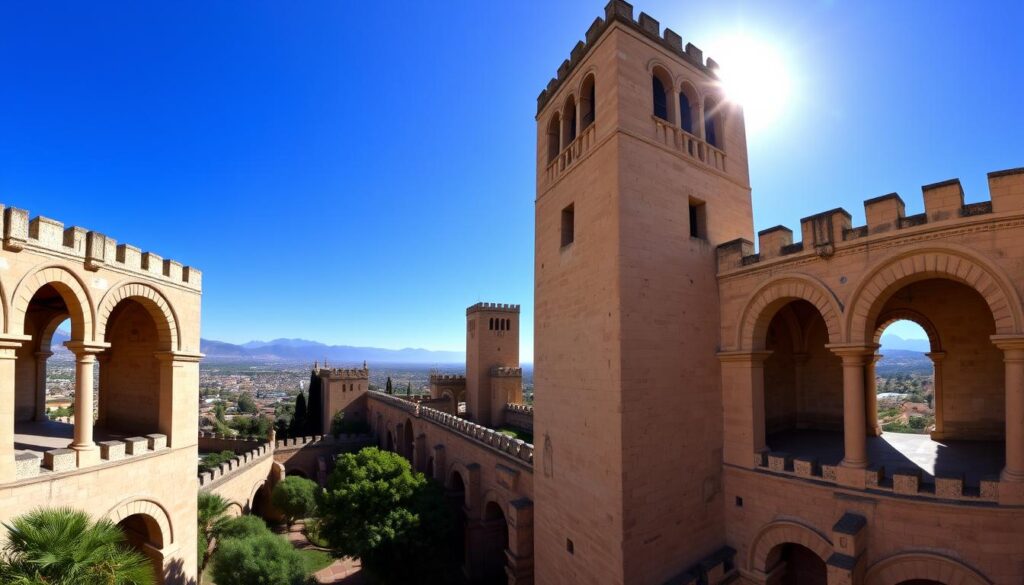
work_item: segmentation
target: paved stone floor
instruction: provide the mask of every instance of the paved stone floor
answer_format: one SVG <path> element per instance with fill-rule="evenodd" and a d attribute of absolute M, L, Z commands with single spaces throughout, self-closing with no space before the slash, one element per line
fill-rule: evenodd
<path fill-rule="evenodd" d="M 19 451 L 29 451 L 44 452 L 48 450 L 67 447 L 73 438 L 74 424 L 54 421 L 43 421 L 41 422 L 21 422 L 15 423 L 15 449 Z M 109 432 L 99 427 L 94 427 L 94 442 L 127 438 L 126 434 Z"/>
<path fill-rule="evenodd" d="M 932 483 L 936 473 L 945 474 L 964 473 L 967 485 L 978 486 L 982 477 L 998 476 L 1005 463 L 1005 446 L 1003 442 L 993 441 L 934 441 L 927 435 L 886 432 L 880 437 L 868 437 L 867 449 L 871 465 L 884 465 L 887 478 L 899 469 L 916 467 L 922 470 L 922 481 Z M 837 464 L 843 459 L 843 433 L 819 431 L 788 431 L 768 436 L 768 443 L 770 450 L 786 452 L 797 456 L 801 455 L 817 457 L 820 464 Z"/>
<path fill-rule="evenodd" d="M 360 560 L 347 557 L 335 560 L 332 564 L 317 572 L 313 576 L 317 583 L 323 585 L 369 585 L 362 571 Z M 315 548 L 300 530 L 293 530 L 286 533 L 285 537 L 298 549 Z"/>

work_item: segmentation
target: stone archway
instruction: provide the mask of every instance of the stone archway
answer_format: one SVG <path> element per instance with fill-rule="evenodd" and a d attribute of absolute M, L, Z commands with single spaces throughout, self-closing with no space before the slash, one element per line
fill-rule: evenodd
<path fill-rule="evenodd" d="M 81 341 L 91 341 L 95 337 L 94 316 L 92 300 L 85 285 L 69 270 L 61 266 L 46 266 L 38 269 L 26 275 L 18 284 L 13 293 L 11 313 L 8 323 L 8 333 L 19 335 L 23 333 L 26 314 L 33 297 L 39 289 L 48 285 L 56 289 L 65 302 L 71 319 L 71 339 Z"/>
<path fill-rule="evenodd" d="M 864 585 L 902 585 L 919 582 L 934 582 L 942 584 L 973 585 L 989 585 L 993 583 L 979 572 L 959 561 L 943 555 L 927 552 L 907 552 L 894 555 L 877 562 L 869 568 L 865 575 Z"/>
<path fill-rule="evenodd" d="M 984 298 L 992 314 L 997 334 L 1012 334 L 1024 330 L 1024 319 L 1021 314 L 1021 301 L 1012 283 L 998 267 L 970 251 L 953 245 L 940 248 L 924 248 L 912 249 L 884 260 L 868 272 L 851 295 L 845 322 L 849 340 L 854 343 L 866 342 L 872 337 L 883 303 L 896 291 L 915 282 L 934 278 L 953 280 L 972 288 Z"/>
<path fill-rule="evenodd" d="M 180 336 L 177 316 L 172 306 L 161 293 L 151 286 L 136 282 L 131 282 L 120 285 L 108 291 L 101 300 L 97 312 L 96 326 L 98 335 L 105 335 L 107 324 L 113 312 L 121 302 L 127 299 L 134 300 L 144 307 L 151 315 L 156 324 L 161 345 L 165 346 L 170 350 L 180 350 Z"/>
<path fill-rule="evenodd" d="M 772 554 L 779 546 L 790 543 L 799 545 L 813 552 L 823 561 L 827 561 L 833 551 L 833 545 L 826 537 L 811 527 L 795 521 L 785 520 L 780 520 L 767 524 L 753 540 L 748 559 L 748 566 L 753 570 L 767 573 L 771 570 Z"/>
<path fill-rule="evenodd" d="M 830 343 L 838 343 L 843 339 L 842 318 L 842 308 L 832 292 L 821 282 L 810 276 L 799 274 L 790 274 L 770 279 L 761 285 L 751 296 L 741 314 L 736 339 L 736 347 L 744 349 L 763 349 L 765 337 L 772 318 L 782 307 L 794 300 L 804 300 L 815 306 L 825 321 Z"/>

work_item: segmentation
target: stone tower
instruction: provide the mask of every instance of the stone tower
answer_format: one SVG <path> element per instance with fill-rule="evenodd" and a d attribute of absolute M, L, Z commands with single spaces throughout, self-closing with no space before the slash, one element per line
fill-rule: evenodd
<path fill-rule="evenodd" d="M 516 384 L 508 384 L 508 368 L 519 369 L 519 323 L 520 307 L 516 305 L 489 303 L 477 303 L 467 309 L 466 366 L 466 392 L 467 414 L 473 421 L 486 426 L 499 424 L 501 410 L 511 397 L 507 395 Z M 492 376 L 496 379 L 497 383 L 492 383 Z"/>
<path fill-rule="evenodd" d="M 660 584 L 687 570 L 724 546 L 723 498 L 721 489 L 722 409 L 718 359 L 719 308 L 715 246 L 753 232 L 743 112 L 721 96 L 715 63 L 645 14 L 634 20 L 631 4 L 612 0 L 538 98 L 535 269 L 535 445 L 535 547 L 537 583 L 605 583 Z"/>

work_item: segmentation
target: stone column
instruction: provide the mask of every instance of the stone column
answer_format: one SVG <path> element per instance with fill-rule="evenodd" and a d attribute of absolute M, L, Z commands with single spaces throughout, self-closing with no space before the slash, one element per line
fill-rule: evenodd
<path fill-rule="evenodd" d="M 878 421 L 877 404 L 877 392 L 876 365 L 879 359 L 884 356 L 876 353 L 868 357 L 866 365 L 865 378 L 865 402 L 866 430 L 867 436 L 877 437 L 882 434 Z"/>
<path fill-rule="evenodd" d="M 34 355 L 36 359 L 36 390 L 35 405 L 33 417 L 33 421 L 43 421 L 47 420 L 46 409 L 46 395 L 47 361 L 53 354 L 51 351 L 37 351 Z"/>
<path fill-rule="evenodd" d="M 932 440 L 941 440 L 945 439 L 943 418 L 943 397 L 942 393 L 943 387 L 943 380 L 942 365 L 946 353 L 941 351 L 925 353 L 933 362 L 933 410 L 935 414 L 935 429 L 931 434 Z"/>
<path fill-rule="evenodd" d="M 158 432 L 167 436 L 168 447 L 177 448 L 196 444 L 198 433 L 198 418 L 194 415 L 198 410 L 199 380 L 199 364 L 202 354 L 177 351 L 156 352 L 154 356 L 160 363 L 160 376 L 159 389 L 153 389 L 159 392 L 159 428 L 150 432 Z"/>
<path fill-rule="evenodd" d="M 724 457 L 726 462 L 744 467 L 756 466 L 757 462 L 766 452 L 764 379 L 764 361 L 771 355 L 770 351 L 742 350 L 741 351 L 719 352 L 718 357 L 722 365 L 724 400 L 731 407 L 726 410 L 725 425 Z"/>
<path fill-rule="evenodd" d="M 865 366 L 875 353 L 878 346 L 838 345 L 829 344 L 828 348 L 843 360 L 844 429 L 844 456 L 837 479 L 840 483 L 851 487 L 862 488 L 866 486 L 866 478 L 863 470 L 868 466 L 866 432 L 867 422 L 865 392 Z"/>
<path fill-rule="evenodd" d="M 0 338 L 0 483 L 6 483 L 15 479 L 16 475 L 14 440 L 15 382 L 16 352 L 24 339 L 8 337 Z"/>
<path fill-rule="evenodd" d="M 100 458 L 98 449 L 93 438 L 94 412 L 93 381 L 96 355 L 107 348 L 110 344 L 98 344 L 74 341 L 64 343 L 76 356 L 74 420 L 74 440 L 68 447 L 78 452 L 78 468 L 97 463 Z"/>
<path fill-rule="evenodd" d="M 668 94 L 667 99 L 669 99 L 668 109 L 672 116 L 671 121 L 675 127 L 681 129 L 681 115 L 679 99 L 679 91 L 675 88 L 668 88 Z M 677 131 L 672 134 L 677 137 L 681 135 Z"/>
<path fill-rule="evenodd" d="M 1004 501 L 1003 482 L 1019 484 L 1024 483 L 1024 336 L 993 336 L 992 339 L 996 346 L 1004 352 L 1005 388 L 1005 465 L 1000 478 L 1000 502 Z M 1021 492 L 1020 486 L 1012 486 L 1014 492 Z"/>

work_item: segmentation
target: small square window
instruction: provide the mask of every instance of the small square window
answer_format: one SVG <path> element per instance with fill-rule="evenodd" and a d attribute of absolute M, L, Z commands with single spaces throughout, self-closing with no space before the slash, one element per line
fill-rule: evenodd
<path fill-rule="evenodd" d="M 699 200 L 690 199 L 689 204 L 689 229 L 691 238 L 707 239 L 705 204 Z"/>
<path fill-rule="evenodd" d="M 735 500 L 735 505 L 738 507 L 743 507 L 743 498 L 736 495 Z"/>
<path fill-rule="evenodd" d="M 574 554 L 574 545 L 572 540 L 567 538 L 566 541 L 566 549 L 569 554 Z"/>
<path fill-rule="evenodd" d="M 574 226 L 575 222 L 574 217 L 574 205 L 572 204 L 563 209 L 561 215 L 561 247 L 567 246 L 573 243 L 574 239 Z"/>

